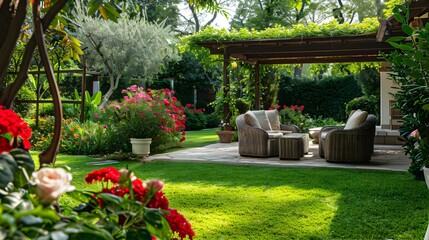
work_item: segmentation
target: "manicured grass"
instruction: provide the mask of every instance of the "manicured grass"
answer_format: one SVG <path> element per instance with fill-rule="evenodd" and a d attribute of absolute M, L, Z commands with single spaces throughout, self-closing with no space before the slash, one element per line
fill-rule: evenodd
<path fill-rule="evenodd" d="M 212 129 L 207 129 L 195 131 L 188 131 L 185 136 L 186 140 L 182 143 L 182 147 L 169 149 L 162 152 L 161 153 L 187 149 L 188 148 L 202 147 L 211 144 L 219 142 L 219 138 L 216 133 L 216 130 L 219 130 L 219 128 L 210 128 Z"/>
<path fill-rule="evenodd" d="M 171 207 L 176 208 L 188 218 L 196 233 L 195 239 L 423 239 L 428 222 L 427 207 L 428 192 L 424 182 L 414 180 L 410 174 L 398 172 L 333 169 L 301 168 L 279 168 L 196 163 L 179 163 L 155 162 L 142 164 L 135 162 L 122 162 L 113 166 L 121 168 L 127 165 L 136 175 L 144 180 L 151 179 L 160 179 L 166 182 L 164 192 L 170 201 Z M 66 164 L 72 168 L 74 185 L 80 189 L 98 189 L 98 185 L 87 185 L 84 181 L 85 173 L 101 167 L 85 164 L 95 160 L 91 158 L 59 155 L 57 159 L 57 165 Z M 61 202 L 68 202 L 66 198 Z"/>

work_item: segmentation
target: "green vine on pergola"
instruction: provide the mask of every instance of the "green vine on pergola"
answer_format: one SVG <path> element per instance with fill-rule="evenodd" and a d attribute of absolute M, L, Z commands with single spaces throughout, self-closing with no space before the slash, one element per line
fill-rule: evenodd
<path fill-rule="evenodd" d="M 209 27 L 197 33 L 183 38 L 184 42 L 195 43 L 201 41 L 229 41 L 248 40 L 271 39 L 287 39 L 305 37 L 317 37 L 340 36 L 376 33 L 379 26 L 379 21 L 375 18 L 366 18 L 360 23 L 345 23 L 341 24 L 335 20 L 322 24 L 311 23 L 307 25 L 299 24 L 288 26 L 278 26 L 259 31 L 252 29 L 243 28 L 239 30 L 233 29 L 229 31 L 226 29 L 216 29 L 212 27 Z"/>

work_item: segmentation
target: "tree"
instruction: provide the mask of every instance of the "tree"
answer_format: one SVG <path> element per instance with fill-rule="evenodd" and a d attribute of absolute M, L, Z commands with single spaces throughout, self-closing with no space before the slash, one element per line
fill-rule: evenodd
<path fill-rule="evenodd" d="M 240 2 L 231 23 L 232 28 L 239 29 L 245 27 L 251 29 L 262 30 L 268 27 L 273 27 L 276 25 L 288 26 L 297 23 L 305 16 L 306 12 L 305 9 L 311 1 L 305 0 L 245 0 Z"/>
<path fill-rule="evenodd" d="M 77 1 L 76 6 L 73 23 L 78 26 L 77 34 L 87 48 L 87 57 L 93 64 L 94 68 L 107 71 L 109 75 L 109 82 L 110 86 L 108 92 L 104 94 L 101 106 L 105 104 L 113 93 L 117 88 L 120 80 L 126 76 L 142 78 L 142 85 L 156 74 L 160 72 L 163 64 L 168 61 L 177 59 L 178 55 L 175 50 L 173 45 L 175 41 L 171 34 L 170 27 L 165 25 L 164 22 L 158 23 L 150 23 L 144 19 L 129 19 L 124 15 L 115 22 L 87 16 L 84 7 Z"/>
<path fill-rule="evenodd" d="M 219 14 L 226 16 L 229 14 L 223 9 L 233 3 L 230 1 L 221 1 L 217 2 L 217 7 L 216 7 L 202 11 L 198 4 L 194 1 L 190 0 L 185 0 L 181 3 L 185 8 L 182 10 L 187 10 L 190 14 L 189 16 L 185 15 L 187 14 L 179 13 L 182 20 L 181 25 L 178 30 L 181 34 L 190 34 L 198 32 L 203 29 L 211 25 L 215 21 Z"/>

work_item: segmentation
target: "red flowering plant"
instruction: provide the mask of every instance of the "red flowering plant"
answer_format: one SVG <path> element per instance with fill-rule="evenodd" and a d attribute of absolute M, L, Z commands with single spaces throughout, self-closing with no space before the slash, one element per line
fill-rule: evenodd
<path fill-rule="evenodd" d="M 191 224 L 177 210 L 169 208 L 169 204 L 168 200 L 162 191 L 164 183 L 158 180 L 152 180 L 144 182 L 140 179 L 134 176 L 132 172 L 125 169 L 118 170 L 112 167 L 108 167 L 88 173 L 85 179 L 88 184 L 99 182 L 102 186 L 102 190 L 95 194 L 102 212 L 98 218 L 107 226 L 112 224 L 118 227 L 112 234 L 117 238 L 135 236 L 139 239 L 148 239 L 156 237 L 164 239 L 192 239 L 195 234 L 191 227 Z M 96 213 L 101 211 L 92 211 Z"/>
<path fill-rule="evenodd" d="M 28 124 L 19 117 L 14 111 L 10 109 L 6 109 L 0 105 L 0 153 L 5 151 L 8 152 L 15 147 L 20 147 L 28 150 L 31 146 L 29 139 L 31 137 L 32 131 Z"/>
<path fill-rule="evenodd" d="M 297 126 L 304 132 L 308 132 L 312 124 L 312 122 L 309 116 L 308 115 L 303 113 L 304 107 L 304 105 L 299 106 L 297 105 L 293 105 L 289 106 L 283 105 L 283 107 L 279 112 L 282 125 L 283 124 L 289 125 L 293 124 Z M 280 105 L 275 108 L 280 109 Z"/>
<path fill-rule="evenodd" d="M 158 90 L 145 89 L 133 85 L 121 91 L 126 95 L 121 101 L 111 103 L 105 108 L 99 116 L 100 121 L 112 122 L 129 138 L 152 138 L 152 143 L 151 147 L 155 148 L 165 146 L 171 146 L 178 145 L 185 140 L 185 119 L 184 109 L 174 96 L 174 92 L 168 89 Z"/>
<path fill-rule="evenodd" d="M 205 128 L 206 124 L 206 118 L 204 115 L 205 109 L 203 108 L 201 109 L 195 108 L 194 104 L 189 104 L 189 103 L 185 105 L 185 107 L 184 112 L 186 116 L 186 130 L 199 130 Z"/>

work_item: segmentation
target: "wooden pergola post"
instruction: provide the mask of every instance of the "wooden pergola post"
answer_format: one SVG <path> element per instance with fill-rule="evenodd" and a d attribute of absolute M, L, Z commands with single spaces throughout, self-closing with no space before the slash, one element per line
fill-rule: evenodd
<path fill-rule="evenodd" d="M 229 102 L 227 99 L 229 94 L 230 84 L 228 67 L 230 63 L 230 56 L 225 50 L 224 54 L 223 69 L 223 91 L 224 95 L 223 112 L 224 123 L 230 123 L 230 115 Z"/>
<path fill-rule="evenodd" d="M 260 108 L 260 66 L 259 61 L 256 61 L 255 68 L 255 107 L 253 107 L 257 110 L 261 109 Z"/>

